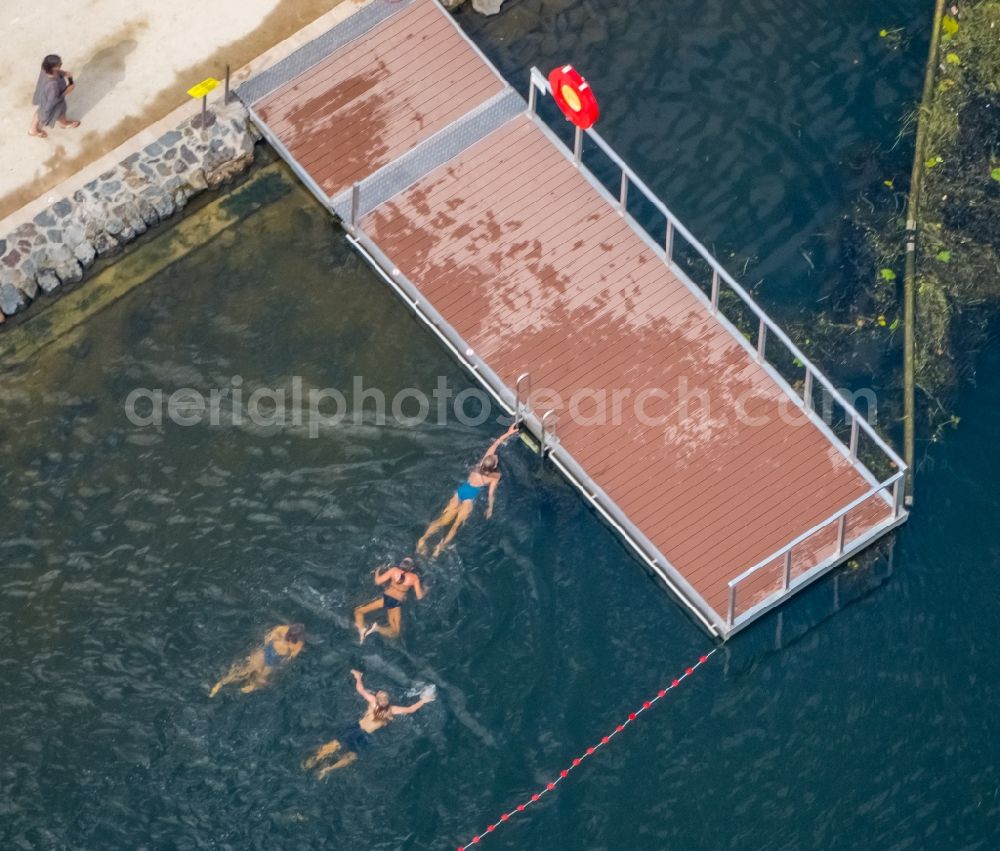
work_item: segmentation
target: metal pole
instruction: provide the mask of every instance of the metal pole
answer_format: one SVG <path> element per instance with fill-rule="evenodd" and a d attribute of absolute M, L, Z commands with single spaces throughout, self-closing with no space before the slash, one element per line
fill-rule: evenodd
<path fill-rule="evenodd" d="M 667 223 L 665 242 L 665 248 L 666 258 L 668 263 L 672 261 L 672 254 L 674 235 L 674 228 L 673 221 L 668 218 Z"/>
<path fill-rule="evenodd" d="M 847 512 L 840 517 L 838 528 L 838 546 L 837 555 L 839 556 L 843 554 L 846 541 L 846 532 Z"/>
<path fill-rule="evenodd" d="M 812 370 L 808 367 L 806 367 L 806 373 L 804 381 L 803 396 L 803 400 L 806 410 L 812 410 L 813 406 L 812 392 L 813 388 L 813 375 Z"/>
<path fill-rule="evenodd" d="M 897 479 L 893 484 L 892 489 L 892 499 L 894 507 L 894 517 L 897 518 L 900 516 L 903 509 L 903 498 L 904 490 L 901 486 L 901 479 Z"/>
<path fill-rule="evenodd" d="M 524 417 L 522 414 L 522 404 L 521 385 L 526 380 L 528 384 L 527 394 L 524 398 L 524 407 L 525 411 L 530 407 L 531 383 L 530 374 L 526 372 L 518 376 L 515 386 L 515 423 L 519 423 L 523 421 Z"/>
<path fill-rule="evenodd" d="M 736 586 L 731 584 L 729 588 L 728 614 L 727 619 L 727 626 L 731 628 L 734 622 L 736 599 Z"/>
<path fill-rule="evenodd" d="M 201 129 L 203 135 L 206 131 L 207 123 L 207 94 L 205 94 L 202 99 L 201 120 Z"/>
<path fill-rule="evenodd" d="M 554 410 L 548 410 L 542 417 L 540 422 L 541 426 L 541 430 L 539 452 L 539 456 L 543 459 L 546 451 L 547 438 L 549 434 L 555 435 L 555 431 L 554 427 L 548 427 L 549 420 L 556 415 Z"/>
<path fill-rule="evenodd" d="M 574 159 L 576 164 L 580 166 L 582 159 L 582 151 L 583 131 L 581 127 L 576 127 L 574 145 Z"/>
<path fill-rule="evenodd" d="M 711 295 L 711 304 L 713 313 L 718 312 L 718 307 L 720 291 L 720 278 L 718 269 L 714 269 L 713 273 Z"/>
<path fill-rule="evenodd" d="M 351 205 L 350 224 L 352 231 L 357 229 L 360 207 L 360 186 L 359 182 L 354 182 L 352 186 Z"/>
<path fill-rule="evenodd" d="M 859 429 L 858 414 L 852 414 L 852 421 L 850 439 L 850 456 L 852 460 L 856 460 L 858 455 Z"/>
<path fill-rule="evenodd" d="M 230 66 L 227 64 L 225 67 L 225 72 L 224 105 L 228 104 L 230 95 Z"/>
<path fill-rule="evenodd" d="M 790 549 L 785 553 L 783 583 L 783 590 L 787 591 L 790 585 L 792 565 L 792 549 Z"/>
<path fill-rule="evenodd" d="M 621 185 L 619 201 L 619 205 L 623 214 L 626 210 L 629 183 L 627 174 L 623 168 L 621 176 Z"/>
<path fill-rule="evenodd" d="M 763 318 L 761 318 L 759 322 L 757 353 L 758 360 L 764 360 L 765 358 L 766 343 L 767 339 L 767 327 Z"/>
<path fill-rule="evenodd" d="M 529 88 L 528 109 L 529 113 L 533 115 L 536 111 L 537 89 L 533 79 L 529 82 Z"/>

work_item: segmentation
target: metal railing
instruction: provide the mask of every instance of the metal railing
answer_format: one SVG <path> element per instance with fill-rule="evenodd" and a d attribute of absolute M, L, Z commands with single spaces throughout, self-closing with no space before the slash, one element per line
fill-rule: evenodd
<path fill-rule="evenodd" d="M 905 463 L 872 426 L 846 399 L 754 299 L 692 234 L 595 130 L 575 128 L 572 149 L 547 127 L 538 112 L 538 94 L 551 95 L 551 88 L 545 76 L 536 68 L 531 68 L 528 104 L 529 113 L 562 145 L 576 167 L 587 172 L 591 181 L 638 231 L 645 234 L 670 268 L 733 336 L 786 392 L 808 418 L 827 436 L 872 487 L 867 494 L 834 514 L 746 571 L 730 583 L 730 601 L 733 608 L 736 586 L 778 559 L 786 556 L 806 538 L 834 523 L 840 523 L 839 539 L 843 542 L 848 512 L 870 497 L 884 499 L 892 508 L 894 521 L 903 513 L 900 482 L 906 470 Z M 619 171 L 621 178 L 616 199 L 583 161 L 583 139 L 584 133 Z M 682 238 L 711 269 L 711 280 L 707 294 L 689 278 L 675 259 L 677 238 Z M 629 195 L 633 187 L 666 219 L 662 243 L 628 213 Z M 745 336 L 726 315 L 720 301 L 724 285 L 750 311 L 756 321 L 756 337 Z M 844 439 L 817 415 L 813 398 L 818 385 L 825 392 L 831 407 L 838 405 L 850 434 Z M 862 434 L 872 442 L 895 473 L 880 483 L 859 457 L 859 445 Z M 768 359 L 768 346 L 780 342 L 796 368 L 801 370 L 801 390 L 797 390 Z M 733 626 L 733 613 L 726 621 Z"/>
<path fill-rule="evenodd" d="M 726 620 L 727 626 L 731 628 L 740 618 L 737 608 L 737 593 L 740 586 L 757 577 L 769 567 L 781 567 L 781 579 L 769 583 L 759 599 L 755 599 L 749 608 L 753 608 L 766 602 L 776 595 L 788 592 L 797 578 L 792 576 L 794 551 L 803 544 L 836 524 L 836 530 L 832 552 L 826 558 L 842 556 L 848 547 L 847 526 L 849 514 L 877 495 L 891 491 L 892 512 L 890 516 L 893 521 L 899 517 L 902 498 L 902 483 L 904 472 L 900 471 L 848 504 L 820 523 L 814 526 L 728 582 L 728 608 Z M 863 528 L 857 538 L 867 533 L 869 529 Z M 816 564 L 801 572 L 806 573 Z M 822 563 L 823 559 L 818 559 L 817 564 Z"/>

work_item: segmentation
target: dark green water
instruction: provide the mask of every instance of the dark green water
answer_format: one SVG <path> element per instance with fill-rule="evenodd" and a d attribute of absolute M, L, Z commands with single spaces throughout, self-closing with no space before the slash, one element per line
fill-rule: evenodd
<path fill-rule="evenodd" d="M 430 392 L 441 374 L 456 388 L 471 386 L 454 363 L 347 246 L 315 203 L 301 192 L 248 219 L 92 320 L 70 350 L 44 353 L 30 368 L 3 377 L 0 578 L 0 840 L 1 848 L 415 849 L 455 847 L 530 792 L 710 645 L 566 484 L 515 444 L 507 454 L 495 520 L 474 519 L 427 577 L 430 595 L 406 610 L 403 640 L 355 645 L 350 608 L 371 596 L 370 568 L 408 548 L 498 427 L 353 425 L 307 433 L 250 426 L 135 428 L 124 417 L 123 402 L 133 387 L 212 388 L 242 375 L 247 386 L 285 387 L 296 374 L 310 386 L 349 388 L 355 374 L 390 394 L 408 385 Z M 997 430 L 1000 351 L 984 352 L 979 386 L 963 396 L 961 430 L 928 455 L 918 510 L 896 539 L 890 558 L 858 571 L 842 570 L 729 644 L 695 677 L 539 806 L 492 837 L 481 847 L 594 849 L 729 848 L 995 848 L 1000 832 L 997 627 Z M 533 4 L 526 0 L 475 34 L 506 69 L 581 54 L 619 95 L 603 132 L 707 238 L 759 257 L 772 305 L 788 308 L 836 282 L 837 240 L 817 237 L 818 272 L 792 262 L 811 232 L 831 233 L 860 188 L 851 152 L 892 144 L 895 123 L 918 87 L 922 42 L 888 54 L 875 35 L 880 25 L 915 25 L 928 11 L 890 3 L 879 17 L 858 2 L 839 7 L 793 4 Z M 439 702 L 382 732 L 361 763 L 321 784 L 298 768 L 302 758 L 361 712 L 348 672 L 355 665 L 396 695 L 427 681 L 439 685 Z M 310 636 L 306 651 L 267 691 L 207 699 L 209 685 L 273 623 L 303 620 Z M 669 110 L 626 124 L 657 86 L 670 93 Z M 694 194 L 718 180 L 724 156 L 746 170 L 723 189 Z M 810 143 L 800 149 L 785 118 L 799 122 Z M 753 191 L 772 191 L 772 202 L 744 209 Z M 697 73 L 683 63 L 705 55 Z"/>

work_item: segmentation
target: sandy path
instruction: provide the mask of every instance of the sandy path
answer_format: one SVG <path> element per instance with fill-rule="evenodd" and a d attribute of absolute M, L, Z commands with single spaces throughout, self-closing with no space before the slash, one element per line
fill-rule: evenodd
<path fill-rule="evenodd" d="M 157 120 L 189 101 L 185 90 L 209 75 L 222 79 L 227 62 L 234 71 L 342 2 L 359 5 L 365 0 L 218 0 L 212 3 L 190 0 L 155 3 L 150 0 L 52 0 L 43 4 L 0 1 L 6 37 L 0 67 L 0 219 L 43 194 Z M 77 87 L 68 97 L 70 117 L 82 120 L 81 128 L 74 130 L 51 128 L 45 141 L 26 135 L 33 108 L 30 102 L 42 58 L 49 52 L 58 53 L 75 76 Z"/>

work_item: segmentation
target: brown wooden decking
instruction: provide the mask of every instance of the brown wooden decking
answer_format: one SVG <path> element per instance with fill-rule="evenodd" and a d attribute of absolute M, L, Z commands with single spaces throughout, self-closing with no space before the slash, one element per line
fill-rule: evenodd
<path fill-rule="evenodd" d="M 254 106 L 259 117 L 283 140 L 294 158 L 331 197 L 400 155 L 504 88 L 502 80 L 486 65 L 430 0 L 418 0 L 274 92 Z"/>
<path fill-rule="evenodd" d="M 509 387 L 523 371 L 531 374 L 537 404 L 544 388 L 559 393 L 561 443 L 718 613 L 726 611 L 728 581 L 871 488 L 822 432 L 787 402 L 786 394 L 526 116 L 509 123 L 368 216 L 360 225 Z M 601 395 L 610 401 L 615 393 L 647 398 L 646 419 L 666 418 L 664 427 L 642 425 L 626 400 L 618 422 L 596 423 Z M 892 511 L 884 501 L 872 499 L 849 519 L 851 533 L 886 519 Z M 795 573 L 815 563 L 804 548 L 796 556 Z M 688 416 L 681 411 L 680 383 L 687 382 Z M 779 415 L 782 404 L 798 414 L 793 423 Z M 569 403 L 575 396 L 582 401 L 574 419 Z M 707 393 L 707 411 L 697 398 L 698 390 Z M 759 425 L 745 424 L 750 417 L 768 421 Z"/>
<path fill-rule="evenodd" d="M 386 165 L 378 178 L 396 194 L 357 221 L 357 233 L 377 247 L 387 279 L 400 273 L 457 338 L 459 356 L 470 347 L 509 390 L 521 373 L 531 373 L 534 411 L 557 410 L 561 447 L 606 496 L 615 516 L 627 518 L 657 551 L 635 544 L 656 562 L 662 554 L 699 598 L 680 588 L 692 610 L 712 609 L 705 621 L 726 635 L 730 581 L 871 490 L 872 485 L 833 437 L 805 414 L 770 372 L 644 238 L 526 112 L 501 125 L 507 114 L 474 135 L 458 156 L 424 157 L 445 129 L 479 127 L 480 118 L 457 122 L 502 90 L 504 83 L 432 0 L 396 4 L 377 0 L 367 10 L 380 23 L 305 69 L 274 71 L 284 84 L 251 103 L 270 137 L 331 210 L 333 198 Z M 794 547 L 790 573 L 792 580 L 843 556 L 836 522 Z M 903 520 L 879 493 L 850 512 L 844 532 L 848 544 Z M 783 591 L 784 558 L 778 558 L 740 585 L 735 617 Z M 386 176 L 400 157 L 416 148 L 399 188 Z M 432 162 L 411 178 L 413 162 Z"/>

